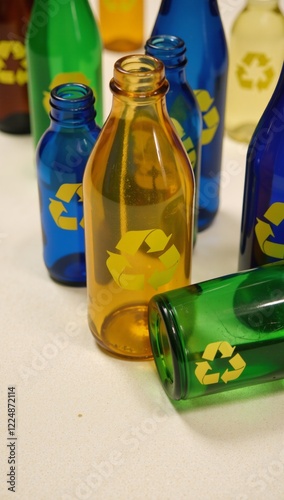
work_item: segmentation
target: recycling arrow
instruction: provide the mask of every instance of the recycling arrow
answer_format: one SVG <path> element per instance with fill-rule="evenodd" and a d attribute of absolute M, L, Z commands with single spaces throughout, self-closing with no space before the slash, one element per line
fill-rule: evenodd
<path fill-rule="evenodd" d="M 273 231 L 269 223 L 263 221 L 257 218 L 257 223 L 255 227 L 255 233 L 260 247 L 264 254 L 274 258 L 283 259 L 284 257 L 284 244 L 273 242 L 268 240 L 269 237 L 274 237 Z M 275 202 L 277 203 L 272 204 L 265 213 L 264 216 L 267 220 L 277 226 L 284 220 L 284 203 L 280 202 Z"/>
<path fill-rule="evenodd" d="M 204 385 L 208 385 L 219 382 L 219 378 L 220 374 L 219 373 L 207 374 L 208 371 L 212 370 L 211 366 L 210 365 L 207 361 L 203 362 L 198 362 L 196 363 L 197 367 L 195 371 L 195 374 L 200 383 Z"/>
<path fill-rule="evenodd" d="M 229 360 L 229 362 L 234 369 L 229 371 L 227 368 L 221 377 L 221 378 L 224 382 L 225 383 L 237 379 L 241 374 L 247 365 L 239 354 L 236 354 L 234 357 Z"/>
<path fill-rule="evenodd" d="M 207 90 L 196 90 L 195 93 L 202 115 L 204 124 L 202 132 L 202 145 L 209 144 L 214 137 L 220 121 L 220 117 L 217 109 L 214 103 L 214 99 L 212 98 Z"/>

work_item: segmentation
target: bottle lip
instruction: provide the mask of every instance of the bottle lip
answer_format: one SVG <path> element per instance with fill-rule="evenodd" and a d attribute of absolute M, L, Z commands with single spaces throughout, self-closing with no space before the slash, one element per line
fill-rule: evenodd
<path fill-rule="evenodd" d="M 186 361 L 185 356 L 185 349 L 180 336 L 178 327 L 175 321 L 172 309 L 166 298 L 162 295 L 157 295 L 150 300 L 149 305 L 149 330 L 151 346 L 157 370 L 165 390 L 169 398 L 173 400 L 185 399 L 187 392 Z"/>
<path fill-rule="evenodd" d="M 186 47 L 185 43 L 183 39 L 177 36 L 173 35 L 162 34 L 150 37 L 146 42 L 145 47 L 146 54 L 147 54 L 162 60 L 167 69 L 182 67 L 187 64 L 186 51 Z"/>
<path fill-rule="evenodd" d="M 168 91 L 169 84 L 165 76 L 165 67 L 162 61 L 156 58 L 146 54 L 133 54 L 124 56 L 116 61 L 114 65 L 114 72 L 113 77 L 110 82 L 110 90 L 116 95 L 136 97 L 141 98 L 164 94 Z"/>
<path fill-rule="evenodd" d="M 50 93 L 50 118 L 55 122 L 60 122 L 64 121 L 65 126 L 69 127 L 74 125 L 78 125 L 94 121 L 96 116 L 95 103 L 95 98 L 92 89 L 86 85 L 81 83 L 71 82 L 62 84 L 61 84 L 53 88 Z"/>
<path fill-rule="evenodd" d="M 82 110 L 89 107 L 94 105 L 95 101 L 95 97 L 91 88 L 84 84 L 73 82 L 62 84 L 55 87 L 51 90 L 50 97 L 50 105 L 58 109 L 78 110 Z"/>

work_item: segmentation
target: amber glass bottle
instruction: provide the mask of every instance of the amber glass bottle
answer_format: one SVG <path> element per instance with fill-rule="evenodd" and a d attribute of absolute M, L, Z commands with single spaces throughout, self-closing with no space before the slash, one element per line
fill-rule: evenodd
<path fill-rule="evenodd" d="M 86 245 L 87 281 L 89 304 L 89 325 L 99 344 L 108 350 L 120 356 L 143 359 L 152 357 L 147 320 L 148 301 L 158 291 L 167 291 L 189 283 L 191 263 L 194 196 L 194 175 L 186 152 L 168 115 L 165 98 L 168 87 L 163 62 L 146 55 L 130 55 L 117 60 L 114 69 L 114 76 L 110 83 L 113 99 L 112 109 L 87 163 L 83 183 Z"/>
<path fill-rule="evenodd" d="M 28 102 L 26 50 L 25 49 L 25 33 L 32 6 L 33 0 L 1 0 L 0 7 L 0 130 L 7 133 L 16 134 L 26 134 L 30 132 L 29 106 Z"/>
<path fill-rule="evenodd" d="M 132 51 L 140 48 L 143 44 L 144 12 L 143 0 L 99 0 L 99 7 L 100 29 L 104 46 L 107 49 L 115 51 Z"/>

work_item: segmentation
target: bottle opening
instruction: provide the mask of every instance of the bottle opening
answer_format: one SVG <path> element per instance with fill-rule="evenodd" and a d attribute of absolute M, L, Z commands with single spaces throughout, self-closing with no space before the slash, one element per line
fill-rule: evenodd
<path fill-rule="evenodd" d="M 142 54 L 132 55 L 121 57 L 114 65 L 114 75 L 110 83 L 110 88 L 115 94 L 126 95 L 126 96 L 131 95 L 135 97 L 150 96 L 160 94 L 164 94 L 167 92 L 169 85 L 165 77 L 165 70 L 163 62 L 151 56 Z"/>
<path fill-rule="evenodd" d="M 183 67 L 187 62 L 186 55 L 186 49 L 184 41 L 180 38 L 176 36 L 172 35 L 156 35 L 158 36 L 153 36 L 147 40 L 145 47 L 146 53 L 161 60 L 165 64 L 166 68 L 175 68 L 180 66 Z"/>
<path fill-rule="evenodd" d="M 51 105 L 58 108 L 62 107 L 62 109 L 81 109 L 85 107 L 91 107 L 94 103 L 94 97 L 91 88 L 83 84 L 75 83 L 68 83 L 66 84 L 62 84 L 53 88 L 50 95 L 50 101 Z"/>
<path fill-rule="evenodd" d="M 183 399 L 186 393 L 185 376 L 184 350 L 180 338 L 176 324 L 169 305 L 164 303 L 164 298 L 160 296 L 156 297 L 149 302 L 149 326 L 150 340 L 154 358 L 158 372 L 164 388 L 167 394 L 171 399 L 176 400 Z"/>

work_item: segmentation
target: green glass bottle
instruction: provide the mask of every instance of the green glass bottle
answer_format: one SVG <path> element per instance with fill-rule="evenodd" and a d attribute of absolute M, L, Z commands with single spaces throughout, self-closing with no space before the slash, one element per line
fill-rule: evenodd
<path fill-rule="evenodd" d="M 284 260 L 255 269 L 222 277 L 154 296 L 149 303 L 149 322 L 150 338 L 157 369 L 166 392 L 172 400 L 184 400 L 274 380 L 284 378 Z"/>
<path fill-rule="evenodd" d="M 98 125 L 102 125 L 103 118 L 102 77 L 102 44 L 99 30 L 88 0 L 61 0 L 57 2 L 53 0 L 35 0 L 26 36 L 29 84 L 28 90 L 31 115 L 31 127 L 35 146 L 50 124 L 49 116 L 50 108 L 49 102 L 51 89 L 61 84 L 70 83 L 81 83 L 90 87 L 95 95 Z"/>
<path fill-rule="evenodd" d="M 87 163 L 83 181 L 84 215 L 85 224 L 89 327 L 100 345 L 109 351 L 120 356 L 136 359 L 151 358 L 152 354 L 149 338 L 147 315 L 149 299 L 158 291 L 165 291 L 187 285 L 190 279 L 193 228 L 194 188 L 194 175 L 186 152 L 168 115 L 165 98 L 169 85 L 165 77 L 165 70 L 162 62 L 148 55 L 130 55 L 120 59 L 115 63 L 114 76 L 110 83 L 113 99 L 113 106 Z"/>

